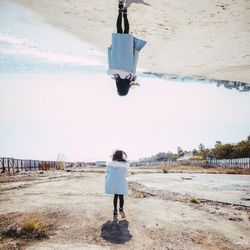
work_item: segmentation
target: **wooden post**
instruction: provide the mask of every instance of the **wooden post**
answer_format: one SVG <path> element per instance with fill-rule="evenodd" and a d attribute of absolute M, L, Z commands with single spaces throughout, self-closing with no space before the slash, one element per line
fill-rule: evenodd
<path fill-rule="evenodd" d="M 7 158 L 7 161 L 8 173 L 10 172 L 10 167 L 9 158 Z"/>
<path fill-rule="evenodd" d="M 18 167 L 19 163 L 19 160 L 14 161 L 16 162 L 16 164 L 17 174 L 19 171 L 19 165 Z"/>
<path fill-rule="evenodd" d="M 5 173 L 6 171 L 5 162 L 5 158 L 3 158 L 1 159 L 2 165 L 2 173 Z"/>

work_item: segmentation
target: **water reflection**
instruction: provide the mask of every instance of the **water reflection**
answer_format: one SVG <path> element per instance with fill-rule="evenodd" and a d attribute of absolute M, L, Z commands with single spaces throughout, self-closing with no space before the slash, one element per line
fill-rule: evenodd
<path fill-rule="evenodd" d="M 245 92 L 250 91 L 250 83 L 248 83 L 236 81 L 221 80 L 215 79 L 208 79 L 201 76 L 187 77 L 189 76 L 179 76 L 171 74 L 156 73 L 156 72 L 145 71 L 141 73 L 141 74 L 147 77 L 154 77 L 162 79 L 170 80 L 178 82 L 192 82 L 207 83 L 216 84 L 217 86 L 218 87 L 223 86 L 226 88 L 231 89 L 235 89 L 239 91 L 240 92 Z"/>
<path fill-rule="evenodd" d="M 1 18 L 0 27 L 0 73 L 89 73 L 93 74 L 100 73 L 106 73 L 107 66 L 106 55 L 100 52 L 91 45 L 83 43 L 80 39 L 45 23 L 37 16 L 32 12 L 21 6 L 9 3 L 1 3 L 0 8 L 0 14 Z M 240 92 L 245 92 L 250 91 L 250 83 L 211 79 L 207 79 L 201 76 L 190 77 L 186 76 L 183 77 L 175 75 L 139 70 L 138 75 L 143 78 L 156 78 L 170 80 L 176 82 L 192 83 L 196 82 L 201 83 L 211 83 L 217 85 L 217 87 L 223 86 L 229 89 L 235 89 Z M 142 3 L 145 1 L 129 1 L 132 2 Z M 28 23 L 24 17 L 27 17 Z"/>

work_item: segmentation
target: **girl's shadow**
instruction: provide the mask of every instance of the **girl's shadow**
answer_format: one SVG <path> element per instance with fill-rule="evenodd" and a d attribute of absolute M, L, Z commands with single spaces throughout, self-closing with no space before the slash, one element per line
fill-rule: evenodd
<path fill-rule="evenodd" d="M 123 244 L 131 240 L 132 236 L 129 231 L 128 228 L 129 223 L 127 220 L 123 220 L 119 221 L 120 222 L 113 220 L 115 221 L 108 221 L 103 224 L 101 228 L 101 237 L 104 239 L 113 243 L 119 244 Z"/>

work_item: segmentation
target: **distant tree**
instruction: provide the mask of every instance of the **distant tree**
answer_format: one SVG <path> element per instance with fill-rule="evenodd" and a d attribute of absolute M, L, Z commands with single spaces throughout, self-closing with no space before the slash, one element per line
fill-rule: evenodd
<path fill-rule="evenodd" d="M 168 161 L 174 161 L 179 157 L 177 155 L 169 151 L 168 150 L 167 155 Z"/>
<path fill-rule="evenodd" d="M 197 149 L 193 149 L 192 154 L 193 152 L 193 156 L 197 156 L 198 154 L 198 150 Z"/>
<path fill-rule="evenodd" d="M 247 138 L 248 141 L 250 141 L 250 134 Z"/>
<path fill-rule="evenodd" d="M 212 148 L 212 153 L 215 158 L 218 159 L 229 159 L 234 158 L 233 155 L 234 149 L 234 145 L 232 144 L 217 144 L 213 150 Z"/>
<path fill-rule="evenodd" d="M 174 161 L 178 158 L 177 154 L 171 153 L 173 152 L 168 151 L 167 153 L 163 152 L 159 152 L 158 154 L 148 157 L 145 157 L 138 160 L 140 161 L 146 162 L 155 161 Z"/>
<path fill-rule="evenodd" d="M 198 155 L 205 159 L 208 157 L 211 157 L 211 150 L 207 148 L 205 148 L 205 147 L 202 143 L 200 144 L 199 144 L 198 148 L 200 149 L 197 151 L 197 155 Z"/>
<path fill-rule="evenodd" d="M 180 157 L 184 156 L 184 152 L 182 148 L 181 147 L 177 147 L 177 153 L 178 157 Z"/>
<path fill-rule="evenodd" d="M 233 155 L 233 158 L 245 158 L 250 157 L 250 140 L 245 140 L 247 141 L 243 141 L 239 142 L 236 146 L 235 144 Z"/>
<path fill-rule="evenodd" d="M 158 161 L 167 161 L 168 159 L 168 155 L 166 153 L 162 152 L 161 152 L 157 154 L 156 153 L 155 160 Z"/>
<path fill-rule="evenodd" d="M 57 161 L 62 162 L 66 161 L 67 158 L 64 153 L 59 153 L 57 156 L 56 162 Z"/>

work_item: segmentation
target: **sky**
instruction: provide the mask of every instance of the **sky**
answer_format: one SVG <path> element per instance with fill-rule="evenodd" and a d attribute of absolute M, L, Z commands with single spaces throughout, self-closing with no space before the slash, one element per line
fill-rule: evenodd
<path fill-rule="evenodd" d="M 4 20 L 0 24 L 0 157 L 12 157 L 22 159 L 55 160 L 59 154 L 64 154 L 67 161 L 85 161 L 108 160 L 115 149 L 122 149 L 126 151 L 130 160 L 134 160 L 162 152 L 172 151 L 176 153 L 178 145 L 185 150 L 192 150 L 202 143 L 207 147 L 213 147 L 217 139 L 225 143 L 231 143 L 246 139 L 250 132 L 250 93 L 231 90 L 208 83 L 177 82 L 142 76 L 139 79 L 140 87 L 134 87 L 126 97 L 121 97 L 117 95 L 114 81 L 106 73 L 106 55 L 75 37 L 48 25 L 43 23 L 39 18 L 26 10 L 16 6 L 8 6 L 0 4 L 0 13 Z M 29 16 L 29 22 L 25 22 L 25 16 Z M 40 32 L 35 32 L 38 25 Z"/>
<path fill-rule="evenodd" d="M 124 98 L 117 95 L 114 82 L 104 74 L 2 74 L 0 88 L 0 155 L 18 158 L 46 159 L 55 160 L 59 153 L 63 153 L 69 161 L 89 161 L 108 159 L 114 149 L 124 149 L 128 154 L 130 159 L 137 159 L 141 157 L 168 151 L 176 152 L 178 145 L 185 150 L 191 150 L 201 143 L 208 147 L 212 147 L 217 139 L 223 142 L 236 142 L 245 138 L 249 135 L 250 121 L 249 107 L 250 103 L 249 93 L 242 93 L 209 84 L 189 83 L 184 84 L 149 78 L 140 79 L 141 86 L 131 90 L 130 94 Z"/>

